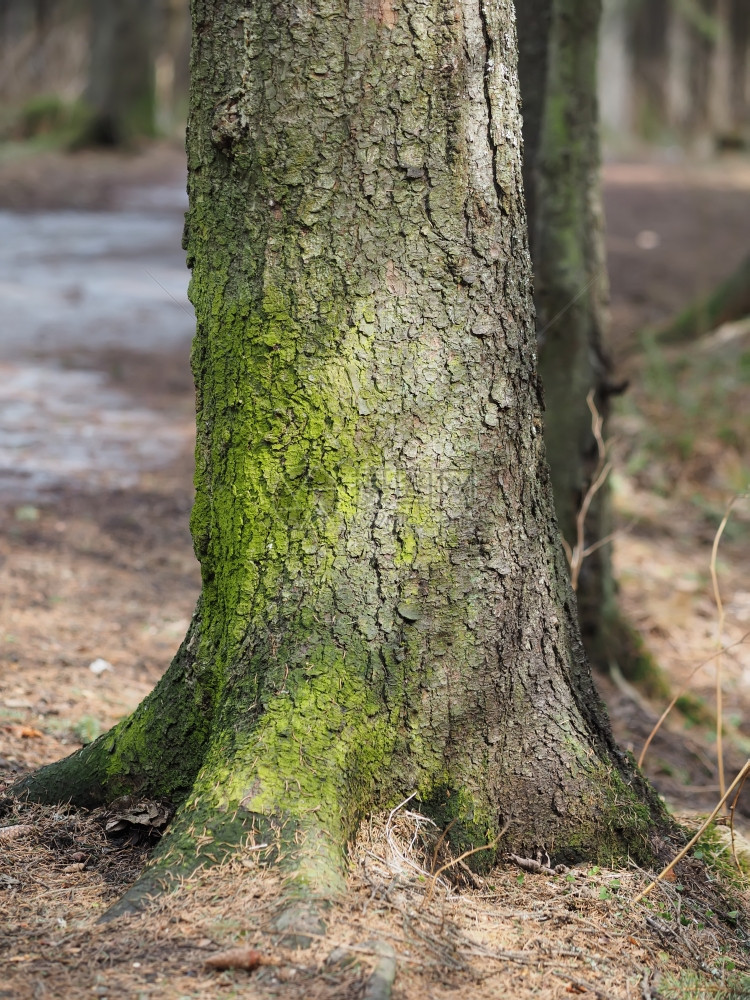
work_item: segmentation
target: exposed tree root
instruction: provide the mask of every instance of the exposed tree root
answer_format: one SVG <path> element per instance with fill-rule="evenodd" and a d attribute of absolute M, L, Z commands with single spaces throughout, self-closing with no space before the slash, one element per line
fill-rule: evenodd
<path fill-rule="evenodd" d="M 375 968 L 366 983 L 362 996 L 364 1000 L 390 1000 L 393 984 L 397 970 L 395 949 L 388 942 L 376 941 L 371 943 L 379 957 Z"/>
<path fill-rule="evenodd" d="M 77 806 L 91 808 L 106 804 L 123 795 L 135 794 L 145 798 L 179 800 L 187 794 L 200 768 L 210 732 L 215 698 L 213 676 L 200 669 L 200 614 L 197 610 L 186 637 L 168 669 L 154 689 L 133 713 L 108 732 L 65 759 L 43 767 L 14 784 L 6 793 L 41 803 L 70 802 Z"/>

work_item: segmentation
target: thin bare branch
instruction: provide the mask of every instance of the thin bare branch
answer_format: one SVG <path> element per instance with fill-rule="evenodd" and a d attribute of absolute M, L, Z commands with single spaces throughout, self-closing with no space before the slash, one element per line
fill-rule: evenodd
<path fill-rule="evenodd" d="M 642 892 L 633 899 L 633 903 L 639 902 L 652 891 L 655 886 L 666 877 L 675 866 L 690 850 L 723 807 L 729 795 L 739 783 L 743 783 L 750 771 L 750 759 L 748 759 L 743 767 L 728 789 L 722 796 L 712 812 L 701 825 L 696 833 L 688 843 Z"/>
<path fill-rule="evenodd" d="M 654 737 L 679 699 L 689 690 L 690 683 L 697 672 L 702 668 L 722 654 L 745 642 L 750 636 L 750 631 L 744 634 L 740 639 L 724 647 L 695 666 L 689 675 L 687 681 L 672 699 L 655 724 L 645 742 L 638 759 L 638 767 L 642 767 L 644 759 Z"/>

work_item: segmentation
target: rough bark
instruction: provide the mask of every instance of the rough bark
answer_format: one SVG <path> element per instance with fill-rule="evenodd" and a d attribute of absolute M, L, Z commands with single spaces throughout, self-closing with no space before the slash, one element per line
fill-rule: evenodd
<path fill-rule="evenodd" d="M 511 0 L 316 2 L 309 5 L 194 0 L 193 72 L 188 140 L 190 209 L 185 234 L 198 325 L 193 355 L 198 414 L 196 498 L 191 525 L 203 579 L 195 681 L 216 694 L 201 768 L 159 850 L 155 871 L 216 857 L 250 834 L 269 839 L 297 885 L 322 893 L 340 888 L 345 844 L 364 814 L 418 791 L 421 807 L 449 828 L 456 847 L 490 845 L 507 823 L 502 847 L 526 853 L 542 847 L 559 860 L 644 851 L 660 807 L 613 740 L 585 661 L 556 525 L 543 447 L 521 174 L 515 35 Z M 145 719 L 140 737 L 156 758 L 169 732 L 156 738 Z M 497 855 L 493 845 L 474 859 L 486 865 Z"/>
<path fill-rule="evenodd" d="M 155 129 L 154 67 L 155 59 L 155 0 L 95 0 L 91 5 L 91 59 L 85 100 L 91 114 L 80 142 L 98 145 L 128 145 L 138 138 L 152 136 Z"/>
<path fill-rule="evenodd" d="M 544 431 L 559 527 L 571 550 L 577 542 L 577 517 L 600 460 L 586 397 L 593 390 L 596 406 L 606 425 L 614 379 L 607 344 L 606 306 L 608 295 L 599 173 L 600 161 L 596 88 L 596 59 L 601 0 L 538 0 L 518 4 L 519 63 L 524 125 L 524 182 L 533 264 L 541 374 L 546 406 Z M 583 561 L 577 595 L 582 636 L 589 659 L 596 668 L 607 670 L 615 661 L 631 679 L 642 672 L 643 657 L 638 639 L 619 613 L 612 571 L 610 545 L 601 546 Z M 612 530 L 609 485 L 605 482 L 592 501 L 584 524 L 584 541 L 587 546 L 609 536 Z"/>

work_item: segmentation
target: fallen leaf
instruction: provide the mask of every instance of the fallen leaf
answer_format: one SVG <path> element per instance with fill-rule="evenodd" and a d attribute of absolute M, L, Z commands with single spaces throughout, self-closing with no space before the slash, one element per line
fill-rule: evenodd
<path fill-rule="evenodd" d="M 252 971 L 262 965 L 272 965 L 277 963 L 253 948 L 235 948 L 214 955 L 206 959 L 204 963 L 206 967 L 221 970 L 236 968 Z"/>
<path fill-rule="evenodd" d="M 43 738 L 44 734 L 39 730 L 29 726 L 20 726 L 18 734 L 21 738 Z"/>
<path fill-rule="evenodd" d="M 106 834 L 114 836 L 127 836 L 138 839 L 158 838 L 171 818 L 173 810 L 167 805 L 157 801 L 139 800 L 134 796 L 125 796 L 112 802 L 104 812 Z"/>

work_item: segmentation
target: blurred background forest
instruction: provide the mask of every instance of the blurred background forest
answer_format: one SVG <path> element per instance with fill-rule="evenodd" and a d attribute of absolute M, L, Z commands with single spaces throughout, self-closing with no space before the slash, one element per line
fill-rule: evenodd
<path fill-rule="evenodd" d="M 193 408 L 189 353 L 193 324 L 180 236 L 186 201 L 183 141 L 188 89 L 189 15 L 186 0 L 0 0 L 0 288 L 3 298 L 0 358 L 0 766 L 8 774 L 54 758 L 95 737 L 138 703 L 168 663 L 192 613 L 200 579 L 186 528 L 191 499 Z M 745 0 L 605 0 L 600 39 L 599 85 L 613 383 L 618 387 L 609 428 L 616 530 L 612 543 L 621 605 L 642 643 L 638 669 L 624 676 L 617 663 L 598 664 L 597 676 L 620 740 L 638 755 L 652 726 L 674 694 L 678 705 L 650 748 L 645 769 L 676 809 L 707 809 L 717 798 L 716 713 L 717 647 L 729 647 L 720 662 L 727 771 L 737 769 L 750 752 L 750 582 L 747 571 L 750 530 L 750 305 L 750 4 Z M 728 503 L 735 502 L 714 557 L 721 608 L 712 583 L 712 552 Z"/>

